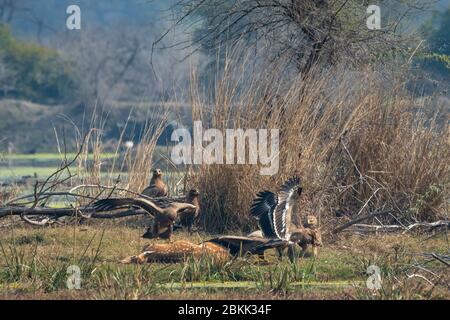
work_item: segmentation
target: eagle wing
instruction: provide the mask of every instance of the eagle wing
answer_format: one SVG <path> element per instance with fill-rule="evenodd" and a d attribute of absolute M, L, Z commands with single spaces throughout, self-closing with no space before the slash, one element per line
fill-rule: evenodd
<path fill-rule="evenodd" d="M 256 198 L 254 200 L 250 210 L 252 216 L 257 219 L 261 230 L 266 238 L 276 238 L 276 234 L 274 228 L 273 222 L 274 220 L 273 215 L 278 204 L 278 200 L 277 195 L 269 191 L 263 191 L 258 193 Z"/>
<path fill-rule="evenodd" d="M 282 186 L 277 194 L 278 198 L 277 203 L 273 217 L 274 221 L 273 220 L 274 230 L 278 239 L 282 239 L 286 240 L 289 232 L 289 228 L 291 223 L 291 218 L 292 210 L 294 203 L 297 198 L 298 192 L 300 190 L 300 179 L 297 177 L 293 177 L 286 181 Z"/>
<path fill-rule="evenodd" d="M 251 214 L 258 220 L 260 227 L 265 237 L 271 239 L 286 239 L 291 219 L 291 213 L 296 195 L 300 188 L 300 179 L 297 177 L 293 177 L 284 183 L 277 194 L 275 194 L 269 191 L 263 191 L 258 194 L 250 210 Z"/>
<path fill-rule="evenodd" d="M 285 248 L 289 243 L 287 240 L 277 239 L 272 239 L 267 241 L 264 243 L 259 244 L 261 245 L 256 246 L 255 250 L 262 252 L 269 249 L 281 247 L 281 248 Z"/>
<path fill-rule="evenodd" d="M 95 202 L 94 201 L 93 208 L 97 211 L 107 211 L 119 209 L 127 207 L 133 205 L 134 199 L 130 198 L 109 198 L 105 199 L 102 199 Z"/>
<path fill-rule="evenodd" d="M 148 212 L 149 214 L 153 215 L 157 212 L 155 204 L 150 201 L 146 199 L 140 198 L 108 198 L 106 199 L 102 199 L 97 201 L 93 204 L 93 208 L 97 211 L 107 211 L 119 209 L 131 206 L 136 206 L 141 208 Z"/>
<path fill-rule="evenodd" d="M 209 242 L 217 244 L 228 249 L 231 255 L 236 255 L 248 253 L 254 253 L 254 249 L 264 244 L 269 240 L 265 239 L 261 239 L 238 236 L 219 236 L 221 237 L 214 238 L 205 242 Z"/>

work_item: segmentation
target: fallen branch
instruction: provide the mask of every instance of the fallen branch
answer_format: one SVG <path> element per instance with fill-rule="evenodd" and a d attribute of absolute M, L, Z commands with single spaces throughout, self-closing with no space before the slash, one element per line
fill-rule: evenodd
<path fill-rule="evenodd" d="M 33 194 L 21 196 L 11 200 L 8 202 L 9 206 L 5 207 L 0 207 L 0 218 L 8 216 L 19 216 L 22 220 L 31 225 L 42 226 L 53 224 L 60 218 L 65 217 L 78 217 L 89 219 L 114 219 L 148 214 L 145 210 L 139 208 L 131 207 L 127 210 L 117 211 L 106 213 L 98 213 L 90 206 L 104 190 L 110 190 L 113 192 L 119 189 L 142 197 L 148 198 L 160 207 L 166 207 L 173 202 L 181 202 L 185 200 L 184 196 L 179 196 L 171 198 L 162 197 L 160 198 L 152 198 L 126 189 L 99 185 L 81 185 L 72 189 L 68 192 L 49 192 L 41 193 L 37 198 L 36 192 Z M 46 200 L 53 196 L 67 196 L 75 198 L 83 198 L 91 201 L 84 207 L 51 208 L 36 206 L 38 201 Z M 81 188 L 98 188 L 103 190 L 96 197 L 86 196 L 75 193 L 75 191 Z M 33 200 L 18 204 L 12 203 L 23 199 L 34 198 Z M 31 203 L 31 207 L 24 206 Z"/>
<path fill-rule="evenodd" d="M 410 274 L 412 275 L 407 275 L 408 280 L 409 279 L 414 278 L 416 277 L 424 280 L 429 284 L 433 286 L 434 286 L 436 285 L 424 276 L 420 274 Z"/>
<path fill-rule="evenodd" d="M 31 225 L 38 226 L 43 226 L 50 225 L 56 222 L 56 221 L 51 219 L 51 218 L 46 217 L 39 221 L 36 221 L 29 218 L 24 214 L 21 214 L 20 216 L 22 220 Z"/>
<path fill-rule="evenodd" d="M 27 216 L 46 216 L 51 217 L 55 219 L 63 217 L 67 217 L 75 216 L 77 210 L 81 210 L 85 213 L 84 217 L 96 219 L 113 219 L 147 214 L 145 210 L 139 209 L 130 209 L 123 211 L 117 211 L 109 213 L 97 213 L 93 208 L 89 207 L 80 209 L 70 208 L 46 208 L 38 207 L 34 208 L 20 207 L 8 207 L 6 208 L 0 208 L 0 218 L 8 216 L 19 216 L 23 218 Z"/>
<path fill-rule="evenodd" d="M 346 229 L 351 226 L 368 219 L 376 217 L 382 215 L 387 214 L 391 212 L 391 210 L 385 210 L 377 212 L 376 212 L 361 216 L 342 225 L 343 226 L 338 227 L 333 230 L 332 231 L 333 234 L 336 234 Z"/>
<path fill-rule="evenodd" d="M 53 196 L 68 196 L 76 198 L 84 198 L 92 200 L 96 198 L 88 196 L 69 192 L 48 192 L 46 193 L 42 193 L 40 196 L 39 201 L 41 201 L 45 199 L 47 199 Z M 17 197 L 6 202 L 7 207 L 8 206 L 14 206 L 16 203 L 18 201 L 34 197 L 34 194 L 27 194 L 29 195 L 25 195 Z M 20 203 L 20 205 L 26 205 L 24 204 L 34 203 L 35 199 L 31 201 Z"/>
<path fill-rule="evenodd" d="M 137 192 L 127 189 L 114 186 L 108 186 L 97 184 L 85 184 L 83 185 L 79 185 L 72 188 L 69 192 L 73 193 L 79 189 L 93 189 L 91 188 L 100 189 L 104 189 L 108 190 L 121 191 L 126 192 L 132 194 L 136 196 L 142 196 L 146 198 L 150 198 Z"/>
<path fill-rule="evenodd" d="M 392 225 L 378 225 L 358 224 L 354 224 L 353 227 L 357 228 L 359 232 L 362 229 L 370 231 L 379 232 L 394 232 L 398 230 L 402 230 L 404 234 L 416 228 L 423 227 L 427 228 L 432 229 L 439 227 L 450 227 L 450 221 L 442 220 L 437 221 L 429 223 L 425 222 L 421 222 L 412 224 L 408 226 Z"/>
<path fill-rule="evenodd" d="M 103 189 L 107 190 L 120 191 L 124 192 L 129 193 L 135 196 L 145 198 L 150 200 L 156 203 L 157 204 L 161 204 L 173 202 L 179 202 L 184 200 L 186 196 L 175 196 L 170 198 L 166 197 L 150 197 L 141 193 L 133 191 L 129 189 L 113 186 L 109 186 L 98 184 L 83 184 L 85 185 L 80 185 L 76 186 L 69 190 L 69 193 L 73 194 L 76 191 L 80 189 Z"/>
<path fill-rule="evenodd" d="M 424 253 L 423 256 L 430 257 L 435 259 L 449 267 L 450 267 L 450 263 L 446 261 L 450 261 L 450 256 L 440 255 L 439 255 L 435 253 Z"/>

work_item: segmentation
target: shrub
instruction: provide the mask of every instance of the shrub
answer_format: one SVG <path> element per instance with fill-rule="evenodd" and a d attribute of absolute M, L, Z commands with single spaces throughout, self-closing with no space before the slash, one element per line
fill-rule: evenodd
<path fill-rule="evenodd" d="M 347 215 L 390 209 L 392 214 L 383 218 L 388 222 L 424 220 L 433 220 L 445 216 L 444 204 L 449 194 L 445 192 L 450 177 L 448 163 L 450 148 L 448 137 L 449 130 L 447 121 L 439 121 L 438 112 L 431 119 L 423 114 L 427 110 L 426 102 L 421 105 L 405 90 L 401 80 L 392 80 L 387 84 L 375 71 L 349 72 L 342 68 L 320 72 L 314 71 L 308 76 L 297 77 L 285 90 L 273 85 L 278 82 L 276 76 L 259 79 L 245 79 L 245 87 L 241 69 L 225 68 L 216 85 L 212 101 L 203 100 L 196 87 L 193 91 L 193 120 L 203 120 L 204 131 L 208 128 L 276 128 L 280 129 L 280 170 L 275 176 L 260 176 L 257 166 L 239 165 L 202 165 L 193 169 L 191 183 L 202 190 L 202 221 L 207 230 L 223 231 L 233 229 L 248 231 L 257 226 L 249 214 L 250 205 L 257 192 L 266 189 L 275 191 L 284 180 L 296 172 L 302 177 L 304 192 L 300 201 L 299 215 L 314 214 L 325 224 L 334 224 L 337 211 Z"/>
<path fill-rule="evenodd" d="M 17 98 L 28 99 L 35 102 L 46 103 L 52 103 L 64 101 L 73 96 L 76 90 L 76 80 L 72 69 L 68 62 L 62 60 L 56 51 L 30 43 L 21 42 L 17 40 L 12 36 L 8 27 L 0 24 L 0 57 L 3 63 L 12 74 L 13 79 L 7 79 L 8 91 L 1 90 L 0 97 L 6 95 Z"/>

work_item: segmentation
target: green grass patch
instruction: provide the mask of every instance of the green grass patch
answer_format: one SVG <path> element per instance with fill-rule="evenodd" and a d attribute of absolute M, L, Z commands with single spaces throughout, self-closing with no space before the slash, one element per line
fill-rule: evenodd
<path fill-rule="evenodd" d="M 64 160 L 64 154 L 54 153 L 38 153 L 34 154 L 12 154 L 10 155 L 6 154 L 2 156 L 5 160 L 38 160 L 42 161 L 57 160 Z M 101 159 L 107 159 L 116 157 L 114 153 L 102 153 L 100 156 Z M 65 157 L 69 160 L 74 159 L 77 153 L 67 153 Z M 89 154 L 87 159 L 93 160 L 93 154 Z"/>
<path fill-rule="evenodd" d="M 57 167 L 45 167 L 25 166 L 20 166 L 16 167 L 10 167 L 12 168 L 4 167 L 0 167 L 0 178 L 18 178 L 26 176 L 32 176 L 36 175 L 39 177 L 47 177 L 58 169 Z"/>
<path fill-rule="evenodd" d="M 147 240 L 141 238 L 142 230 L 117 225 L 114 221 L 95 226 L 74 225 L 36 230 L 32 228 L 17 228 L 0 233 L 0 296 L 19 294 L 24 297 L 37 294 L 42 298 L 140 299 L 152 297 L 189 298 L 251 298 L 274 298 L 279 297 L 312 298 L 316 299 L 362 297 L 368 294 L 365 285 L 368 276 L 364 272 L 368 264 L 376 263 L 384 270 L 396 271 L 392 268 L 415 252 L 437 252 L 445 246 L 445 241 L 442 237 L 424 242 L 409 236 L 362 240 L 349 239 L 344 241 L 345 246 L 332 246 L 325 244 L 317 258 L 301 258 L 294 264 L 286 258 L 279 262 L 273 249 L 266 253 L 267 264 L 254 257 L 239 258 L 225 263 L 216 262 L 210 259 L 188 259 L 185 263 L 165 264 L 124 265 L 118 262 L 127 256 L 139 253 Z M 79 265 L 82 278 L 81 290 L 72 291 L 67 289 L 68 268 L 72 265 Z M 211 237 L 207 234 L 190 235 L 184 232 L 175 232 L 174 240 L 189 240 L 196 243 Z M 383 297 L 410 297 L 409 293 L 418 290 L 400 287 L 395 294 L 388 293 Z M 386 243 L 393 246 L 404 245 L 406 251 L 400 255 L 401 261 L 393 260 L 393 251 Z M 440 272 L 443 264 L 427 264 L 435 272 Z M 417 298 L 426 297 L 421 291 Z"/>
<path fill-rule="evenodd" d="M 26 166 L 21 166 L 13 167 L 9 168 L 0 166 L 0 179 L 15 179 L 25 177 L 34 177 L 35 175 L 39 178 L 46 178 L 52 174 L 60 168 L 56 166 L 54 167 L 48 167 Z M 127 173 L 114 172 L 112 176 L 118 176 L 119 174 L 123 177 L 127 175 Z M 111 172 L 102 172 L 102 175 L 109 175 Z M 63 172 L 61 177 L 64 177 L 64 174 L 67 174 L 67 172 Z"/>

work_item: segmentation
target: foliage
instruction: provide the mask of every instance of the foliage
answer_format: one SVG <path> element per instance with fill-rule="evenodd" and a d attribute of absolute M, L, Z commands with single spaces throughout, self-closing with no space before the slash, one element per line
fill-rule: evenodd
<path fill-rule="evenodd" d="M 56 51 L 33 44 L 19 41 L 12 36 L 8 27 L 4 25 L 0 25 L 0 56 L 2 63 L 8 67 L 14 74 L 14 86 L 6 91 L 4 90 L 0 91 L 0 96 L 7 96 L 45 103 L 52 103 L 65 101 L 75 93 L 76 89 L 76 80 L 73 75 L 72 67 L 66 62 L 61 59 Z M 12 79 L 7 80 L 10 84 Z"/>
<path fill-rule="evenodd" d="M 392 57 L 405 56 L 411 50 L 410 43 L 415 36 L 404 30 L 404 22 L 429 6 L 432 2 L 412 0 L 398 2 L 388 1 L 380 1 L 381 15 L 381 29 L 377 30 L 368 29 L 366 22 L 370 15 L 367 11 L 370 1 L 341 0 L 335 1 L 283 1 L 268 0 L 258 1 L 246 0 L 242 1 L 230 0 L 200 1 L 180 0 L 174 7 L 179 14 L 176 18 L 174 26 L 185 23 L 193 30 L 193 49 L 208 52 L 223 63 L 224 48 L 236 46 L 239 42 L 253 50 L 255 60 L 261 58 L 261 70 L 266 70 L 269 63 L 276 63 L 280 61 L 289 61 L 291 66 L 299 72 L 306 73 L 317 63 L 325 67 L 344 61 L 351 66 L 360 66 L 372 61 L 393 62 Z M 194 17 L 194 24 L 186 17 Z"/>
<path fill-rule="evenodd" d="M 435 71 L 444 76 L 450 76 L 450 6 L 446 10 L 438 14 L 435 13 L 431 19 L 422 26 L 422 32 L 427 40 L 428 50 L 422 57 L 424 67 Z"/>

